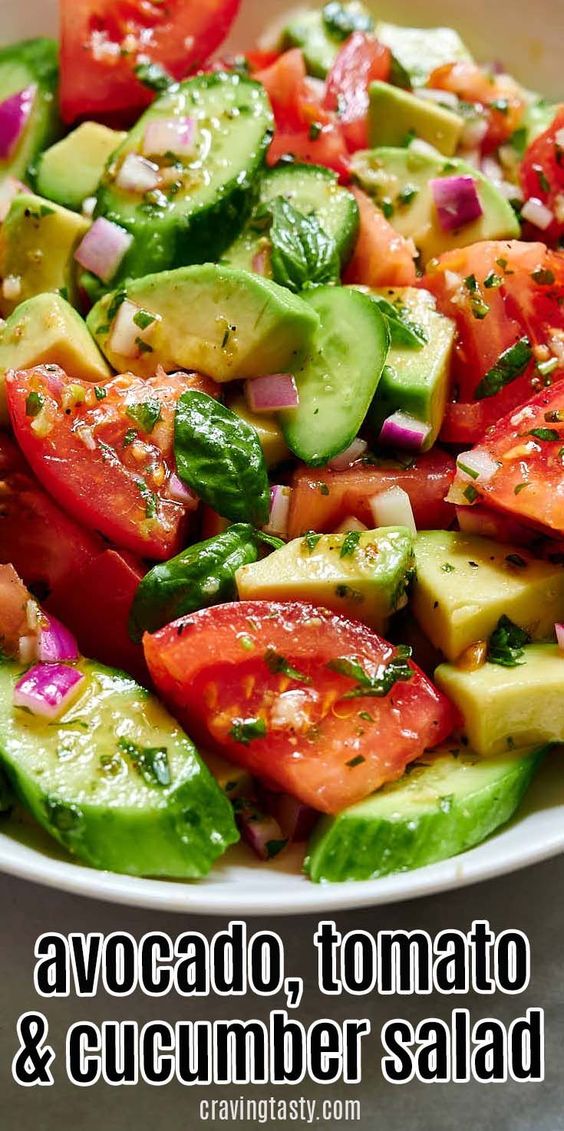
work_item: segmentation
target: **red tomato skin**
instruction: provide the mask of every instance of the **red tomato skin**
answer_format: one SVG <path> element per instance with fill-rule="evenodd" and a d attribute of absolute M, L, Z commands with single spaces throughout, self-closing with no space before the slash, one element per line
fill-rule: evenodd
<path fill-rule="evenodd" d="M 115 668 L 122 669 L 145 685 L 148 681 L 148 674 L 141 646 L 133 643 L 128 633 L 128 617 L 136 590 L 145 572 L 143 564 L 130 555 L 107 549 L 86 565 L 63 589 L 59 589 L 46 603 L 46 608 L 57 616 L 76 636 L 81 653 Z"/>
<path fill-rule="evenodd" d="M 420 284 L 434 295 L 439 311 L 456 322 L 457 337 L 451 381 L 454 400 L 447 407 L 441 435 L 444 442 L 469 446 L 479 441 L 488 427 L 502 416 L 525 402 L 532 394 L 539 379 L 534 364 L 495 395 L 476 401 L 474 397 L 479 383 L 503 353 L 522 337 L 528 337 L 532 346 L 545 346 L 554 331 L 564 330 L 564 311 L 560 299 L 564 282 L 564 254 L 546 249 L 546 244 L 518 241 L 487 241 L 445 253 L 430 265 Z M 473 277 L 478 284 L 480 297 L 488 307 L 485 318 L 476 318 L 473 312 L 473 293 L 469 292 L 465 280 Z M 540 269 L 555 281 L 549 285 L 536 281 L 533 276 Z M 492 275 L 502 280 L 502 285 L 486 288 L 483 281 Z"/>
<path fill-rule="evenodd" d="M 564 192 L 564 149 L 556 143 L 556 134 L 564 128 L 564 104 L 558 108 L 554 121 L 548 129 L 532 142 L 525 153 L 521 168 L 521 183 L 526 199 L 535 198 L 545 204 L 554 215 L 554 220 L 542 234 L 547 243 L 556 243 L 564 234 L 564 212 L 562 208 L 562 199 Z M 538 229 L 531 230 L 538 233 Z"/>
<path fill-rule="evenodd" d="M 325 108 L 337 113 L 350 152 L 369 147 L 368 131 L 369 86 L 372 81 L 389 81 L 392 58 L 391 50 L 372 36 L 359 32 L 354 32 L 343 45 L 327 78 L 326 93 L 324 103 Z"/>
<path fill-rule="evenodd" d="M 187 514 L 184 506 L 167 496 L 166 487 L 173 463 L 172 441 L 174 412 L 178 396 L 189 387 L 211 389 L 215 384 L 196 375 L 180 374 L 161 375 L 146 381 L 129 375 L 114 378 L 105 385 L 106 398 L 92 406 L 80 406 L 70 412 L 64 410 L 61 403 L 64 389 L 75 383 L 61 370 L 53 371 L 53 367 L 38 367 L 33 370 L 11 373 L 6 381 L 11 422 L 20 446 L 41 482 L 62 507 L 81 523 L 100 532 L 119 547 L 149 558 L 166 559 L 181 550 L 187 523 Z M 143 462 L 136 463 L 135 445 L 125 446 L 125 436 L 132 424 L 125 411 L 125 395 L 138 392 L 140 400 L 151 394 L 159 397 L 163 417 L 150 436 Z M 33 429 L 34 420 L 27 415 L 26 402 L 31 390 L 39 390 L 55 414 L 54 426 L 47 435 L 39 437 Z M 95 449 L 91 450 L 80 440 L 77 422 L 87 425 L 95 439 Z M 164 480 L 158 487 L 151 470 L 156 459 Z M 160 443 L 156 443 L 157 430 L 165 437 Z"/>
<path fill-rule="evenodd" d="M 147 3 L 143 0 L 62 0 L 60 7 L 61 69 L 60 102 L 63 120 L 69 124 L 79 117 L 103 116 L 109 113 L 139 111 L 153 101 L 154 93 L 143 86 L 134 73 L 140 56 L 161 65 L 178 81 L 196 69 L 217 49 L 227 34 L 239 10 L 241 0 L 199 0 L 190 4 L 183 0 L 168 0 L 166 5 Z M 132 35 L 133 49 L 126 55 L 120 50 L 127 35 Z M 146 37 L 150 28 L 152 32 L 149 42 Z M 145 39 L 139 44 L 139 37 L 144 34 Z"/>
<path fill-rule="evenodd" d="M 351 190 L 358 203 L 360 215 L 360 226 L 358 239 L 353 256 L 347 267 L 344 278 L 345 283 L 351 285 L 363 285 L 377 288 L 383 286 L 414 286 L 417 280 L 414 258 L 415 250 L 414 246 L 394 229 L 368 195 L 355 186 L 351 186 Z"/>
<path fill-rule="evenodd" d="M 6 434 L 0 434 L 0 480 L 4 486 L 0 499 L 0 563 L 12 564 L 25 583 L 41 600 L 64 589 L 105 547 L 102 538 L 80 526 L 57 505 L 44 490 L 31 471 L 18 448 Z"/>
<path fill-rule="evenodd" d="M 371 793 L 385 782 L 400 777 L 408 763 L 445 739 L 455 726 L 455 715 L 451 704 L 413 664 L 410 680 L 396 683 L 387 696 L 347 700 L 342 697 L 355 683 L 326 666 L 337 658 L 352 656 L 368 670 L 389 662 L 396 649 L 362 625 L 306 603 L 242 602 L 202 610 L 143 639 L 148 668 L 159 693 L 195 737 L 249 770 L 271 788 L 283 789 L 319 811 L 333 813 Z M 289 687 L 306 697 L 315 729 L 296 717 L 288 727 L 277 718 L 278 703 Z M 268 718 L 266 735 L 245 743 L 236 741 L 230 732 L 235 718 L 257 715 Z M 301 681 L 272 672 L 265 661 L 266 652 L 283 657 L 301 674 Z M 363 721 L 362 713 L 370 712 L 371 721 Z"/>
<path fill-rule="evenodd" d="M 564 479 L 564 462 L 561 454 L 564 446 L 564 376 L 549 388 L 543 390 L 516 411 L 505 416 L 489 429 L 477 450 L 488 453 L 499 465 L 490 481 L 479 485 L 478 489 L 481 497 L 488 505 L 547 534 L 558 537 L 564 536 L 564 495 L 561 490 Z M 557 438 L 549 440 L 536 437 L 530 434 L 536 429 L 549 429 Z M 554 414 L 561 415 L 561 420 L 553 420 Z M 522 489 L 523 482 L 529 484 Z"/>
<path fill-rule="evenodd" d="M 386 468 L 359 463 L 345 471 L 317 470 L 301 467 L 294 474 L 288 533 L 290 538 L 298 537 L 312 530 L 323 533 L 334 531 L 345 518 L 353 516 L 372 528 L 374 524 L 369 502 L 372 497 L 397 484 L 409 494 L 418 529 L 446 529 L 455 517 L 454 506 L 444 501 L 455 475 L 455 462 L 453 456 L 436 446 L 429 452 L 417 458 L 409 468 L 394 466 L 391 460 Z"/>

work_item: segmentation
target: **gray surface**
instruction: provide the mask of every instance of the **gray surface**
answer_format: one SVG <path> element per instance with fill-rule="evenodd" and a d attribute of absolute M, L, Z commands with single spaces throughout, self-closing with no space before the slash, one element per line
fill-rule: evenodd
<path fill-rule="evenodd" d="M 323 999 L 317 990 L 312 937 L 317 921 L 312 917 L 249 922 L 250 930 L 277 929 L 285 943 L 289 973 L 301 973 L 307 981 L 300 1014 L 304 1023 L 328 1015 L 339 1018 L 370 1016 L 374 1035 L 365 1045 L 363 1085 L 346 1093 L 362 1100 L 362 1122 L 333 1125 L 406 1131 L 564 1131 L 564 1077 L 561 1054 L 564 1044 L 563 913 L 564 861 L 563 857 L 506 878 L 433 898 L 334 917 L 340 930 L 426 929 L 432 934 L 449 926 L 467 931 L 473 918 L 487 918 L 496 932 L 513 926 L 529 934 L 532 952 L 532 977 L 529 989 L 519 997 L 469 998 L 424 997 L 392 1000 L 383 997 Z M 92 1131 L 119 1131 L 133 1126 L 137 1131 L 166 1127 L 166 1131 L 191 1131 L 200 1127 L 219 1128 L 227 1124 L 200 1122 L 197 1108 L 204 1091 L 171 1085 L 164 1089 L 147 1087 L 113 1089 L 103 1084 L 82 1091 L 65 1082 L 60 1064 L 54 1088 L 19 1089 L 11 1080 L 10 1065 L 15 1048 L 15 1023 L 20 1012 L 39 1007 L 32 986 L 33 948 L 36 937 L 47 929 L 68 932 L 128 930 L 138 937 L 154 928 L 176 935 L 184 930 L 198 930 L 209 936 L 224 925 L 221 919 L 167 915 L 120 908 L 63 895 L 3 876 L 0 883 L 2 957 L 0 987 L 0 1126 L 3 1131 L 57 1131 L 62 1127 Z M 386 1018 L 404 1016 L 414 1021 L 429 1016 L 448 1017 L 452 1008 L 467 1005 L 475 1018 L 493 1016 L 508 1021 L 531 1005 L 545 1008 L 547 1069 L 545 1084 L 437 1085 L 413 1084 L 394 1088 L 381 1078 L 379 1032 Z M 230 1017 L 260 1017 L 282 1004 L 275 999 L 146 999 L 140 995 L 120 1001 L 101 994 L 95 1001 L 49 1000 L 40 1005 L 50 1021 L 52 1042 L 60 1050 L 67 1026 L 78 1019 L 134 1018 L 140 1021 Z M 247 1093 L 257 1096 L 273 1094 L 291 1099 L 291 1089 L 256 1088 Z M 305 1097 L 325 1098 L 327 1091 L 306 1083 L 296 1090 Z M 245 1089 L 213 1089 L 208 1095 L 237 1098 Z M 290 1122 L 271 1125 L 277 1128 L 299 1126 Z M 231 1127 L 261 1126 L 249 1123 L 231 1123 Z M 346 1094 L 337 1087 L 333 1095 Z"/>

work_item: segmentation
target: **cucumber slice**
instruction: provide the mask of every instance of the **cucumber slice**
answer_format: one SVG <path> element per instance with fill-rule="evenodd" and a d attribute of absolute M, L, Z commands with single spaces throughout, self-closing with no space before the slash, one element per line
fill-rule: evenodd
<path fill-rule="evenodd" d="M 354 196 L 339 184 L 337 175 L 324 167 L 301 164 L 288 166 L 281 165 L 267 173 L 262 180 L 260 190 L 260 205 L 267 204 L 281 195 L 299 211 L 307 215 L 315 215 L 324 231 L 335 240 L 341 263 L 345 266 L 353 252 L 359 229 L 359 210 Z M 265 252 L 260 274 L 271 276 L 269 240 L 253 224 L 252 218 L 242 233 L 222 257 L 222 261 L 231 266 L 248 270 L 255 270 L 255 256 Z"/>
<path fill-rule="evenodd" d="M 193 878 L 206 875 L 216 858 L 238 838 L 230 806 L 188 738 L 153 696 L 124 674 L 84 660 L 78 665 L 86 677 L 86 688 L 58 722 L 50 723 L 13 706 L 13 688 L 24 669 L 8 661 L 0 664 L 0 760 L 18 798 L 47 832 L 80 860 L 98 868 L 135 875 Z M 143 770 L 139 768 L 138 756 L 145 754 Z"/>
<path fill-rule="evenodd" d="M 17 43 L 0 48 L 0 102 L 32 85 L 37 88 L 30 117 L 20 142 L 9 159 L 0 161 L 0 181 L 8 174 L 20 179 L 26 178 L 30 166 L 42 150 L 53 142 L 60 133 L 60 124 L 56 94 L 58 79 L 58 45 L 53 39 L 39 38 Z"/>
<path fill-rule="evenodd" d="M 546 747 L 519 751 L 502 756 L 482 759 L 468 750 L 440 750 L 413 764 L 399 781 L 388 785 L 366 800 L 345 810 L 334 817 L 323 817 L 314 831 L 304 868 L 315 882 L 340 882 L 348 880 L 366 880 L 415 869 L 456 855 L 478 844 L 510 819 L 520 804 L 546 751 Z"/>
<path fill-rule="evenodd" d="M 220 72 L 197 77 L 172 87 L 156 101 L 142 117 L 113 156 L 100 185 L 96 215 L 105 217 L 132 233 L 134 240 L 111 285 L 125 278 L 135 278 L 191 263 L 200 263 L 217 259 L 242 228 L 252 205 L 255 178 L 262 168 L 264 155 L 270 141 L 273 118 L 266 91 L 261 84 L 234 74 Z M 116 179 L 124 159 L 131 153 L 140 153 L 148 123 L 186 116 L 196 121 L 194 155 L 182 159 L 170 154 L 158 159 L 162 167 L 178 168 L 178 179 L 167 187 L 141 196 L 118 187 Z"/>
<path fill-rule="evenodd" d="M 307 360 L 295 373 L 300 399 L 299 408 L 279 414 L 287 445 L 298 457 L 311 466 L 321 466 L 348 447 L 362 425 L 379 382 L 389 349 L 389 334 L 386 322 L 376 304 L 367 296 L 357 291 L 339 287 L 322 287 L 302 296 L 319 315 L 321 323 Z"/>

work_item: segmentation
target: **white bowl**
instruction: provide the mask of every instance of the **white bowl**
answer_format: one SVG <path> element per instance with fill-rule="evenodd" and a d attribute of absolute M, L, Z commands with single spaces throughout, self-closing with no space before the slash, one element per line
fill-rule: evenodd
<path fill-rule="evenodd" d="M 299 849 L 268 865 L 259 865 L 244 847 L 233 848 L 205 881 L 186 883 L 139 879 L 95 871 L 74 863 L 31 821 L 14 819 L 0 826 L 0 870 L 64 890 L 121 903 L 154 908 L 226 915 L 317 913 L 402 900 L 476 882 L 523 867 L 564 851 L 564 777 L 557 754 L 545 764 L 516 820 L 479 847 L 459 857 L 409 873 L 369 882 L 317 887 L 300 875 Z M 564 40 L 564 0 L 535 0 L 534 15 L 527 0 L 428 0 L 378 0 L 378 16 L 396 23 L 455 26 L 480 60 L 500 59 L 523 82 L 553 98 L 562 97 L 562 44 Z M 46 33 L 57 34 L 56 0 L 0 0 L 0 39 L 5 42 Z M 265 25 L 293 6 L 283 0 L 243 0 L 243 9 L 228 46 L 243 49 L 256 40 Z"/>

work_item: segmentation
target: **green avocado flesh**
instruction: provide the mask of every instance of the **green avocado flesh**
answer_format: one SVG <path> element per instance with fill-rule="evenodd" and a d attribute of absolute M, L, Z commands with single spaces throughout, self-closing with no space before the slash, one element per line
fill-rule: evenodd
<path fill-rule="evenodd" d="M 20 179 L 26 178 L 38 154 L 56 138 L 60 130 L 57 93 L 58 73 L 58 44 L 49 38 L 37 38 L 13 44 L 0 48 L 0 102 L 31 87 L 36 88 L 30 115 L 20 140 L 15 149 L 8 159 L 0 160 L 0 183 L 7 174 Z"/>
<path fill-rule="evenodd" d="M 18 799 L 44 829 L 78 859 L 97 868 L 134 875 L 194 878 L 206 875 L 216 859 L 238 838 L 231 808 L 190 741 L 155 698 L 126 675 L 87 660 L 78 664 L 86 679 L 78 697 L 57 722 L 49 722 L 13 705 L 13 688 L 25 669 L 7 661 L 0 663 L 0 763 Z"/>
<path fill-rule="evenodd" d="M 203 264 L 151 276 L 132 282 L 121 294 L 105 296 L 92 310 L 87 319 L 88 327 L 108 360 L 120 372 L 128 370 L 145 377 L 153 375 L 159 362 L 169 372 L 177 368 L 196 370 L 222 382 L 280 372 L 292 372 L 319 326 L 319 317 L 308 303 L 272 281 L 250 273 L 212 264 Z M 151 349 L 136 360 L 120 356 L 112 350 L 112 320 L 119 311 L 120 299 L 126 299 L 159 318 L 151 342 Z"/>
<path fill-rule="evenodd" d="M 374 795 L 332 817 L 324 816 L 314 830 L 305 864 L 306 871 L 315 882 L 336 882 L 373 879 L 418 868 L 459 854 L 478 844 L 510 819 L 520 804 L 546 751 L 544 747 L 482 759 L 467 749 L 442 749 L 411 765 L 400 780 L 384 787 Z"/>
<path fill-rule="evenodd" d="M 96 213 L 130 232 L 134 238 L 113 282 L 138 277 L 192 263 L 200 263 L 217 259 L 241 229 L 252 206 L 255 179 L 261 171 L 265 152 L 271 137 L 272 113 L 266 92 L 260 84 L 235 75 L 221 72 L 194 78 L 173 87 L 159 98 L 140 119 L 109 163 L 99 189 Z M 177 118 L 189 118 L 196 122 L 193 154 L 180 158 L 173 153 L 156 159 L 168 175 L 179 174 L 169 185 L 142 195 L 119 187 L 117 180 L 123 161 L 128 155 L 141 153 L 148 124 L 158 120 L 168 121 Z"/>

